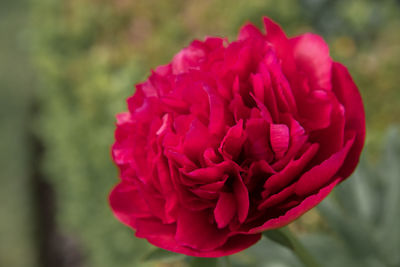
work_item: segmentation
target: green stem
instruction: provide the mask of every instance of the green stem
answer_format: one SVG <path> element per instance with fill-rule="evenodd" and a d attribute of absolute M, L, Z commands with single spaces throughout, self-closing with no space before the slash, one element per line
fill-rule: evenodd
<path fill-rule="evenodd" d="M 308 267 L 321 267 L 310 253 L 298 239 L 287 227 L 278 229 L 267 231 L 263 233 L 264 236 L 288 248 L 293 251 L 303 264 Z"/>

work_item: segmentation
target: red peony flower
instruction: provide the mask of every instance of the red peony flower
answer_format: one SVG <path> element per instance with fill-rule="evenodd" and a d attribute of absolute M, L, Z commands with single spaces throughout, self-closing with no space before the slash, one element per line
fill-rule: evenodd
<path fill-rule="evenodd" d="M 136 231 L 136 235 L 163 249 L 194 256 L 207 257 L 225 256 L 245 249 L 258 241 L 263 231 L 281 227 L 291 222 L 316 205 L 329 194 L 333 187 L 350 175 L 357 165 L 365 137 L 365 118 L 361 97 L 346 68 L 330 59 L 328 46 L 320 36 L 308 33 L 288 39 L 279 26 L 268 18 L 264 18 L 266 35 L 251 24 L 245 25 L 240 31 L 238 40 L 230 43 L 221 38 L 209 37 L 202 41 L 196 40 L 177 54 L 169 64 L 157 67 L 146 81 L 137 85 L 135 94 L 127 100 L 129 111 L 117 116 L 116 140 L 112 148 L 113 159 L 119 168 L 121 181 L 110 194 L 110 204 L 117 218 Z"/>

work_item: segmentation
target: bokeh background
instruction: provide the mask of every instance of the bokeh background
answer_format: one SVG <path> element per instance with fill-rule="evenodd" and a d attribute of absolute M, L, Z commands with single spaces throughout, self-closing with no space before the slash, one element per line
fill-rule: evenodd
<path fill-rule="evenodd" d="M 277 21 L 290 36 L 306 32 L 313 32 L 322 35 L 330 47 L 334 60 L 343 62 L 349 69 L 359 87 L 365 103 L 367 120 L 367 139 L 362 161 L 356 173 L 316 209 L 308 213 L 290 226 L 300 237 L 313 254 L 326 266 L 400 266 L 400 137 L 396 127 L 400 121 L 400 1 L 391 0 L 173 0 L 0 0 L 0 266 L 31 267 L 69 267 L 182 266 L 202 264 L 191 259 L 170 257 L 164 259 L 145 261 L 146 256 L 153 248 L 144 241 L 133 237 L 133 232 L 115 220 L 107 204 L 107 196 L 112 186 L 118 181 L 116 169 L 111 162 L 109 149 L 113 141 L 114 115 L 126 108 L 124 100 L 134 92 L 134 84 L 145 79 L 151 68 L 167 63 L 173 55 L 195 38 L 202 39 L 207 35 L 227 36 L 231 41 L 235 38 L 240 26 L 248 20 L 261 27 L 261 19 L 264 14 Z M 231 264 L 235 266 L 302 266 L 288 250 L 263 239 L 255 246 L 232 257 Z M 227 262 L 218 262 L 222 267 Z"/>

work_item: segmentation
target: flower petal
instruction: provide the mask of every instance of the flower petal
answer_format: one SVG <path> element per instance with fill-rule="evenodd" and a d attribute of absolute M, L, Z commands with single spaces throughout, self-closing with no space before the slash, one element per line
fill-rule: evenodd
<path fill-rule="evenodd" d="M 223 139 L 219 148 L 219 152 L 223 155 L 226 156 L 231 159 L 236 160 L 242 150 L 243 144 L 246 138 L 246 136 L 243 129 L 243 120 L 240 120 L 238 123 L 230 128 L 229 129 Z"/>
<path fill-rule="evenodd" d="M 221 192 L 218 201 L 214 210 L 214 216 L 218 226 L 218 228 L 223 228 L 227 226 L 234 216 L 236 211 L 236 203 L 235 196 L 231 193 Z"/>
<path fill-rule="evenodd" d="M 307 195 L 320 188 L 325 184 L 329 182 L 334 175 L 335 175 L 342 165 L 350 149 L 354 142 L 354 137 L 347 141 L 347 142 L 342 150 L 336 153 L 326 160 L 319 165 L 314 167 L 305 173 L 300 177 L 296 187 L 295 192 L 298 196 L 303 196 Z"/>
<path fill-rule="evenodd" d="M 294 207 L 289 210 L 283 215 L 276 218 L 269 219 L 262 225 L 258 227 L 252 229 L 247 233 L 259 233 L 268 230 L 279 228 L 284 226 L 288 224 L 296 219 L 309 210 L 314 207 L 322 201 L 332 190 L 341 180 L 341 178 L 337 178 L 329 184 L 321 189 L 315 194 L 311 195 L 306 198 L 298 205 Z"/>
<path fill-rule="evenodd" d="M 151 215 L 147 205 L 143 198 L 142 198 L 134 185 L 123 182 L 121 182 L 112 190 L 109 199 L 112 210 L 114 214 L 120 221 L 129 226 L 135 227 L 135 222 L 136 218 L 141 217 L 150 217 Z"/>
<path fill-rule="evenodd" d="M 281 158 L 286 152 L 288 148 L 289 144 L 289 128 L 284 124 L 271 124 L 270 127 L 270 139 L 272 150 L 274 151 L 275 155 L 277 158 Z"/>
<path fill-rule="evenodd" d="M 356 132 L 355 140 L 353 146 L 349 152 L 347 157 L 339 173 L 344 177 L 348 177 L 354 170 L 358 162 L 365 139 L 365 113 L 360 94 L 346 67 L 339 63 L 334 62 L 332 76 L 333 81 L 333 89 L 339 100 L 345 106 L 345 116 L 346 120 L 345 127 L 345 131 L 352 130 Z"/>
<path fill-rule="evenodd" d="M 219 230 L 216 224 L 210 223 L 209 217 L 210 215 L 207 210 L 199 211 L 193 211 L 183 208 L 179 212 L 177 223 L 177 228 L 175 238 L 178 244 L 198 250 L 205 251 L 209 251 L 217 248 L 223 245 L 227 241 L 228 235 L 228 229 L 223 229 Z"/>
<path fill-rule="evenodd" d="M 245 220 L 248 214 L 249 210 L 249 194 L 247 188 L 244 183 L 238 172 L 235 176 L 235 179 L 233 183 L 233 188 L 234 196 L 236 197 L 236 201 L 238 216 L 239 222 L 243 223 Z"/>
<path fill-rule="evenodd" d="M 280 190 L 287 186 L 297 178 L 305 166 L 307 165 L 318 150 L 318 144 L 313 144 L 303 153 L 299 159 L 290 162 L 286 165 L 284 169 L 268 178 L 264 184 L 264 190 L 262 193 L 263 198 L 265 198 L 271 194 L 275 193 Z"/>
<path fill-rule="evenodd" d="M 308 77 L 312 89 L 331 90 L 332 59 L 329 55 L 329 47 L 321 37 L 315 34 L 307 33 L 289 40 L 291 44 L 295 61 L 298 69 L 300 71 Z"/>
<path fill-rule="evenodd" d="M 254 24 L 248 23 L 247 23 L 240 29 L 238 37 L 238 40 L 242 40 L 250 38 L 264 38 L 264 37 L 258 28 L 253 25 Z"/>
<path fill-rule="evenodd" d="M 159 236 L 153 236 L 147 237 L 147 240 L 154 245 L 162 248 L 168 250 L 178 253 L 182 253 L 190 256 L 199 257 L 218 257 L 227 256 L 236 253 L 245 249 L 249 247 L 257 242 L 261 239 L 261 234 L 241 235 L 235 235 L 229 238 L 224 245 L 213 250 L 209 251 L 201 251 L 193 249 L 189 247 L 185 247 L 178 244 L 174 238 L 174 234 L 166 234 Z"/>

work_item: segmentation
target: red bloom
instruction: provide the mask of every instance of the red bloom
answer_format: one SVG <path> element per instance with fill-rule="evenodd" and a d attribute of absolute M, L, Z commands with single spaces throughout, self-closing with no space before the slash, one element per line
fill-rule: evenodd
<path fill-rule="evenodd" d="M 349 176 L 356 166 L 363 146 L 365 133 L 365 119 L 362 101 L 356 86 L 345 67 L 330 58 L 327 44 L 316 34 L 306 34 L 288 39 L 279 26 L 269 19 L 264 17 L 266 35 L 250 24 L 245 25 L 241 30 L 237 41 L 230 43 L 220 38 L 208 38 L 204 41 L 195 41 L 177 54 L 169 64 L 157 68 L 145 82 L 137 85 L 135 94 L 128 99 L 128 112 L 117 115 L 116 140 L 112 148 L 113 159 L 119 168 L 121 181 L 113 190 L 110 196 L 111 207 L 118 219 L 136 230 L 136 235 L 164 249 L 195 256 L 214 257 L 224 256 L 243 250 L 259 240 L 263 231 L 281 227 L 291 222 L 316 205 L 327 196 L 334 186 Z"/>

